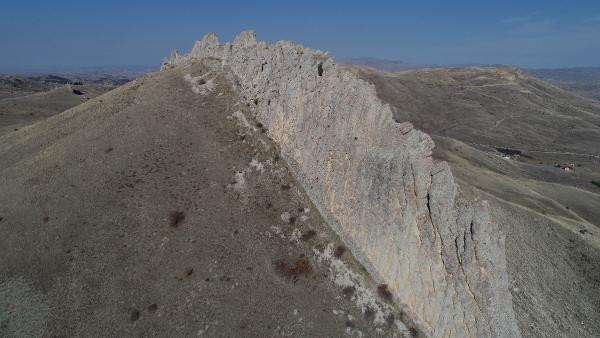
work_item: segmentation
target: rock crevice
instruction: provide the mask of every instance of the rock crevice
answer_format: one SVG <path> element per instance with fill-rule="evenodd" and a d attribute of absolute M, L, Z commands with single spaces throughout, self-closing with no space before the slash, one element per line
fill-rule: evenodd
<path fill-rule="evenodd" d="M 231 43 L 220 44 L 216 35 L 208 33 L 186 56 L 175 53 L 162 65 L 164 69 L 196 61 L 205 62 L 232 74 L 249 104 L 255 106 L 256 119 L 268 130 L 269 136 L 279 145 L 281 153 L 322 214 L 374 278 L 388 286 L 396 301 L 422 332 L 429 336 L 519 336 L 508 289 L 503 237 L 491 216 L 488 204 L 484 201 L 473 201 L 463 198 L 447 163 L 434 161 L 430 155 L 434 146 L 431 138 L 408 123 L 395 123 L 390 108 L 377 97 L 374 86 L 358 78 L 355 74 L 340 67 L 325 53 L 283 41 L 271 45 L 257 41 L 253 32 L 243 32 Z"/>

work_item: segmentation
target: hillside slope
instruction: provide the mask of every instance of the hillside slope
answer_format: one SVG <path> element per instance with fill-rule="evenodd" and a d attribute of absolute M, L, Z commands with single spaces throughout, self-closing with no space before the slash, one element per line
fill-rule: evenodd
<path fill-rule="evenodd" d="M 506 236 L 506 247 L 510 288 L 521 333 L 525 336 L 597 336 L 600 331 L 600 255 L 600 187 L 590 182 L 600 181 L 600 104 L 567 92 L 513 69 L 499 68 L 432 69 L 390 74 L 363 68 L 352 68 L 356 73 L 376 86 L 378 96 L 391 105 L 396 121 L 409 121 L 430 134 L 436 142 L 433 156 L 449 163 L 464 192 L 490 201 L 492 213 Z M 553 165 L 573 163 L 576 169 L 569 173 Z M 507 150 L 516 151 L 521 155 L 505 155 Z"/>
<path fill-rule="evenodd" d="M 527 69 L 526 72 L 531 74 L 534 76 L 552 83 L 559 87 L 576 93 L 582 96 L 591 98 L 600 101 L 600 67 L 576 67 L 578 68 L 548 69 Z"/>
<path fill-rule="evenodd" d="M 222 72 L 212 71 L 199 62 L 180 68 L 146 76 L 67 111 L 0 137 L 0 257 L 0 336 L 282 336 L 398 335 L 406 332 L 398 313 L 384 292 L 376 296 L 377 287 L 319 215 L 302 188 L 290 174 L 275 145 L 253 119 L 245 103 Z"/>
<path fill-rule="evenodd" d="M 13 131 L 28 125 L 55 115 L 80 104 L 91 98 L 96 97 L 109 90 L 107 88 L 81 85 L 77 86 L 65 85 L 63 86 L 54 88 L 44 92 L 40 92 L 33 94 L 0 99 L 0 135 Z"/>

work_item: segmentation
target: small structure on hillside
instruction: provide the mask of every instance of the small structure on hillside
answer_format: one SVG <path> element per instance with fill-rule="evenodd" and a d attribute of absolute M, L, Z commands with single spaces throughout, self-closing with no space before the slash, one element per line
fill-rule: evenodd
<path fill-rule="evenodd" d="M 520 150 L 507 148 L 498 147 L 494 148 L 499 152 L 504 159 L 515 159 L 519 157 L 522 153 Z"/>
<path fill-rule="evenodd" d="M 561 169 L 566 172 L 571 172 L 575 170 L 575 164 L 561 164 L 555 163 L 554 166 Z"/>

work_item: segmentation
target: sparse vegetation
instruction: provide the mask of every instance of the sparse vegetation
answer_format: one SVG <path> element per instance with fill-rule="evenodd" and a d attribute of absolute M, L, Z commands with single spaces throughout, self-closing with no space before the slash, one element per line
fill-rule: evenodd
<path fill-rule="evenodd" d="M 346 248 L 342 245 L 338 245 L 334 253 L 334 256 L 337 258 L 341 258 L 345 252 L 346 250 Z"/>
<path fill-rule="evenodd" d="M 170 214 L 170 226 L 175 228 L 178 227 L 185 218 L 185 213 L 181 211 L 172 211 Z"/>
<path fill-rule="evenodd" d="M 310 262 L 306 256 L 301 256 L 291 265 L 283 260 L 279 260 L 273 263 L 275 270 L 284 276 L 292 279 L 295 281 L 300 276 L 309 274 L 312 270 Z"/>
<path fill-rule="evenodd" d="M 301 238 L 302 238 L 303 241 L 306 241 L 311 239 L 315 237 L 316 236 L 316 232 L 314 230 L 310 229 L 309 230 L 303 233 Z"/>
<path fill-rule="evenodd" d="M 600 181 L 592 180 L 590 183 L 600 188 Z"/>
<path fill-rule="evenodd" d="M 388 288 L 387 284 L 379 284 L 377 288 L 377 293 L 383 300 L 387 302 L 391 302 L 392 300 L 392 295 Z"/>
<path fill-rule="evenodd" d="M 364 315 L 365 319 L 370 320 L 374 318 L 375 312 L 371 307 L 367 307 L 364 312 Z"/>
<path fill-rule="evenodd" d="M 347 297 L 349 297 L 353 296 L 356 291 L 356 288 L 353 286 L 347 286 L 342 289 L 342 294 Z"/>
<path fill-rule="evenodd" d="M 386 318 L 386 323 L 389 325 L 393 325 L 395 321 L 395 315 L 392 313 L 390 313 Z"/>
<path fill-rule="evenodd" d="M 140 311 L 136 309 L 132 309 L 130 315 L 130 321 L 133 322 L 137 321 L 139 319 L 140 315 Z"/>

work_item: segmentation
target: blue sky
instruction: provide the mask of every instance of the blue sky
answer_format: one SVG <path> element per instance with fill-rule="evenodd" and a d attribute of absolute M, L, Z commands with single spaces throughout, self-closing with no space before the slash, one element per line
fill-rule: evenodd
<path fill-rule="evenodd" d="M 292 40 L 310 47 L 328 51 L 336 57 L 371 57 L 398 60 L 416 64 L 503 64 L 526 67 L 553 67 L 600 66 L 600 1 L 484 1 L 321 1 L 209 1 L 70 1 L 56 0 L 50 1 L 4 0 L 0 10 L 0 71 L 39 68 L 72 68 L 101 66 L 156 65 L 174 48 L 185 52 L 208 31 L 214 31 L 222 41 L 229 41 L 241 30 L 254 29 L 259 39 L 274 42 L 281 39 Z"/>

